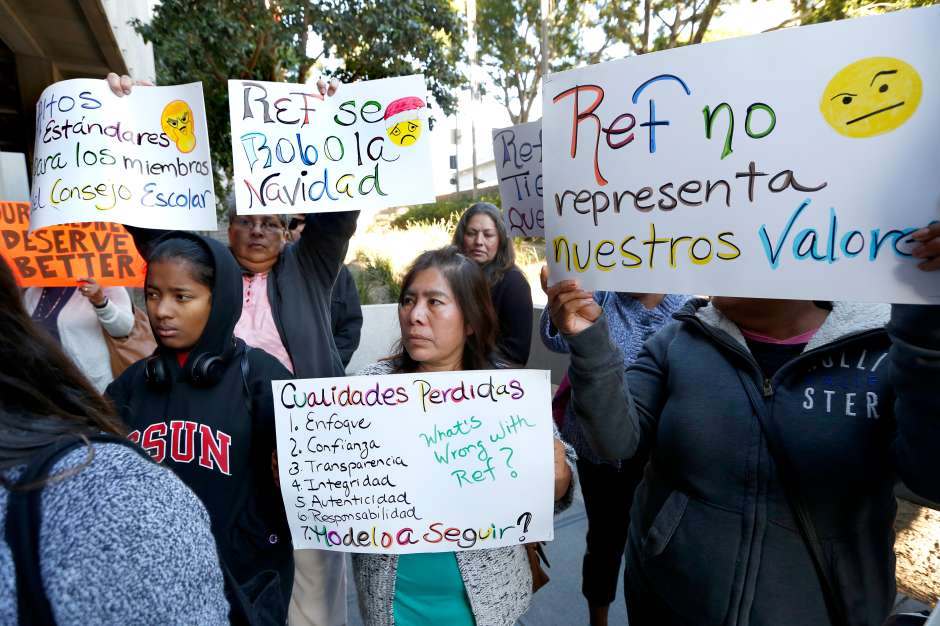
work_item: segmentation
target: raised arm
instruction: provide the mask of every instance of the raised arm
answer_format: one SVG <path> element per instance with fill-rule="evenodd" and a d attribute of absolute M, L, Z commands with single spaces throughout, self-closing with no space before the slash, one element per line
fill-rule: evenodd
<path fill-rule="evenodd" d="M 298 242 L 285 250 L 284 254 L 295 254 L 305 274 L 327 288 L 331 288 L 343 263 L 350 239 L 355 232 L 359 211 L 354 211 L 307 214 L 305 226 Z"/>
<path fill-rule="evenodd" d="M 628 459 L 633 457 L 641 446 L 648 447 L 653 439 L 659 414 L 665 400 L 666 386 L 665 354 L 672 336 L 671 332 L 661 333 L 646 345 L 628 372 L 624 369 L 621 351 L 610 339 L 606 318 L 591 293 L 580 289 L 576 281 L 563 281 L 547 289 L 552 321 L 564 335 L 571 349 L 571 362 L 568 373 L 572 388 L 572 406 L 592 447 L 601 457 L 609 459 Z"/>

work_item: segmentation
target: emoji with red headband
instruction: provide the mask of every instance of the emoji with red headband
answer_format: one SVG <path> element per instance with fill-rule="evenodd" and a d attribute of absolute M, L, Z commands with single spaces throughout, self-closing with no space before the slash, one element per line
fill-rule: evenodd
<path fill-rule="evenodd" d="M 419 139 L 422 128 L 422 115 L 425 104 L 420 98 L 411 96 L 395 100 L 387 106 L 384 116 L 386 124 L 386 131 L 392 142 L 401 147 L 405 147 L 415 144 Z"/>

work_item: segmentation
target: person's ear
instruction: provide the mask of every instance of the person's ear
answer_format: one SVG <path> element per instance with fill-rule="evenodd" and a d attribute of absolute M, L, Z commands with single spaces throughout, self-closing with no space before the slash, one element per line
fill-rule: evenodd
<path fill-rule="evenodd" d="M 465 324 L 465 335 L 468 337 L 474 334 L 474 331 L 470 324 Z"/>

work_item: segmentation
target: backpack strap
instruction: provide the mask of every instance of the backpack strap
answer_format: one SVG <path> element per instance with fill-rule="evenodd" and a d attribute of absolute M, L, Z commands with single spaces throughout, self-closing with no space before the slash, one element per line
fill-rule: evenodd
<path fill-rule="evenodd" d="M 43 448 L 31 459 L 25 471 L 9 492 L 5 528 L 5 539 L 13 557 L 17 583 L 17 597 L 18 621 L 20 626 L 47 626 L 55 624 L 51 608 L 42 580 L 39 556 L 39 534 L 41 522 L 41 497 L 43 485 L 25 490 L 20 487 L 44 480 L 57 461 L 77 447 L 85 445 L 86 439 L 68 437 Z M 88 442 L 117 443 L 134 449 L 149 460 L 150 456 L 135 444 L 122 438 L 103 433 L 92 435 L 86 438 Z"/>

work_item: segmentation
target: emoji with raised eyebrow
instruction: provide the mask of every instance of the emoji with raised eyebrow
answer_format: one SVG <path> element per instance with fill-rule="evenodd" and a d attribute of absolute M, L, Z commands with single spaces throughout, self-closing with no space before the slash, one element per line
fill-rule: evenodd
<path fill-rule="evenodd" d="M 839 134 L 853 138 L 867 138 L 893 131 L 905 123 L 916 111 L 922 97 L 922 81 L 914 67 L 899 59 L 887 57 L 869 57 L 850 64 L 835 74 L 826 87 L 820 101 L 820 110 L 827 123 Z"/>
<path fill-rule="evenodd" d="M 176 100 L 167 104 L 164 108 L 161 115 L 161 128 L 176 145 L 180 152 L 185 153 L 191 152 L 195 148 L 196 142 L 194 130 L 194 123 L 192 110 L 187 103 L 181 100 Z"/>

